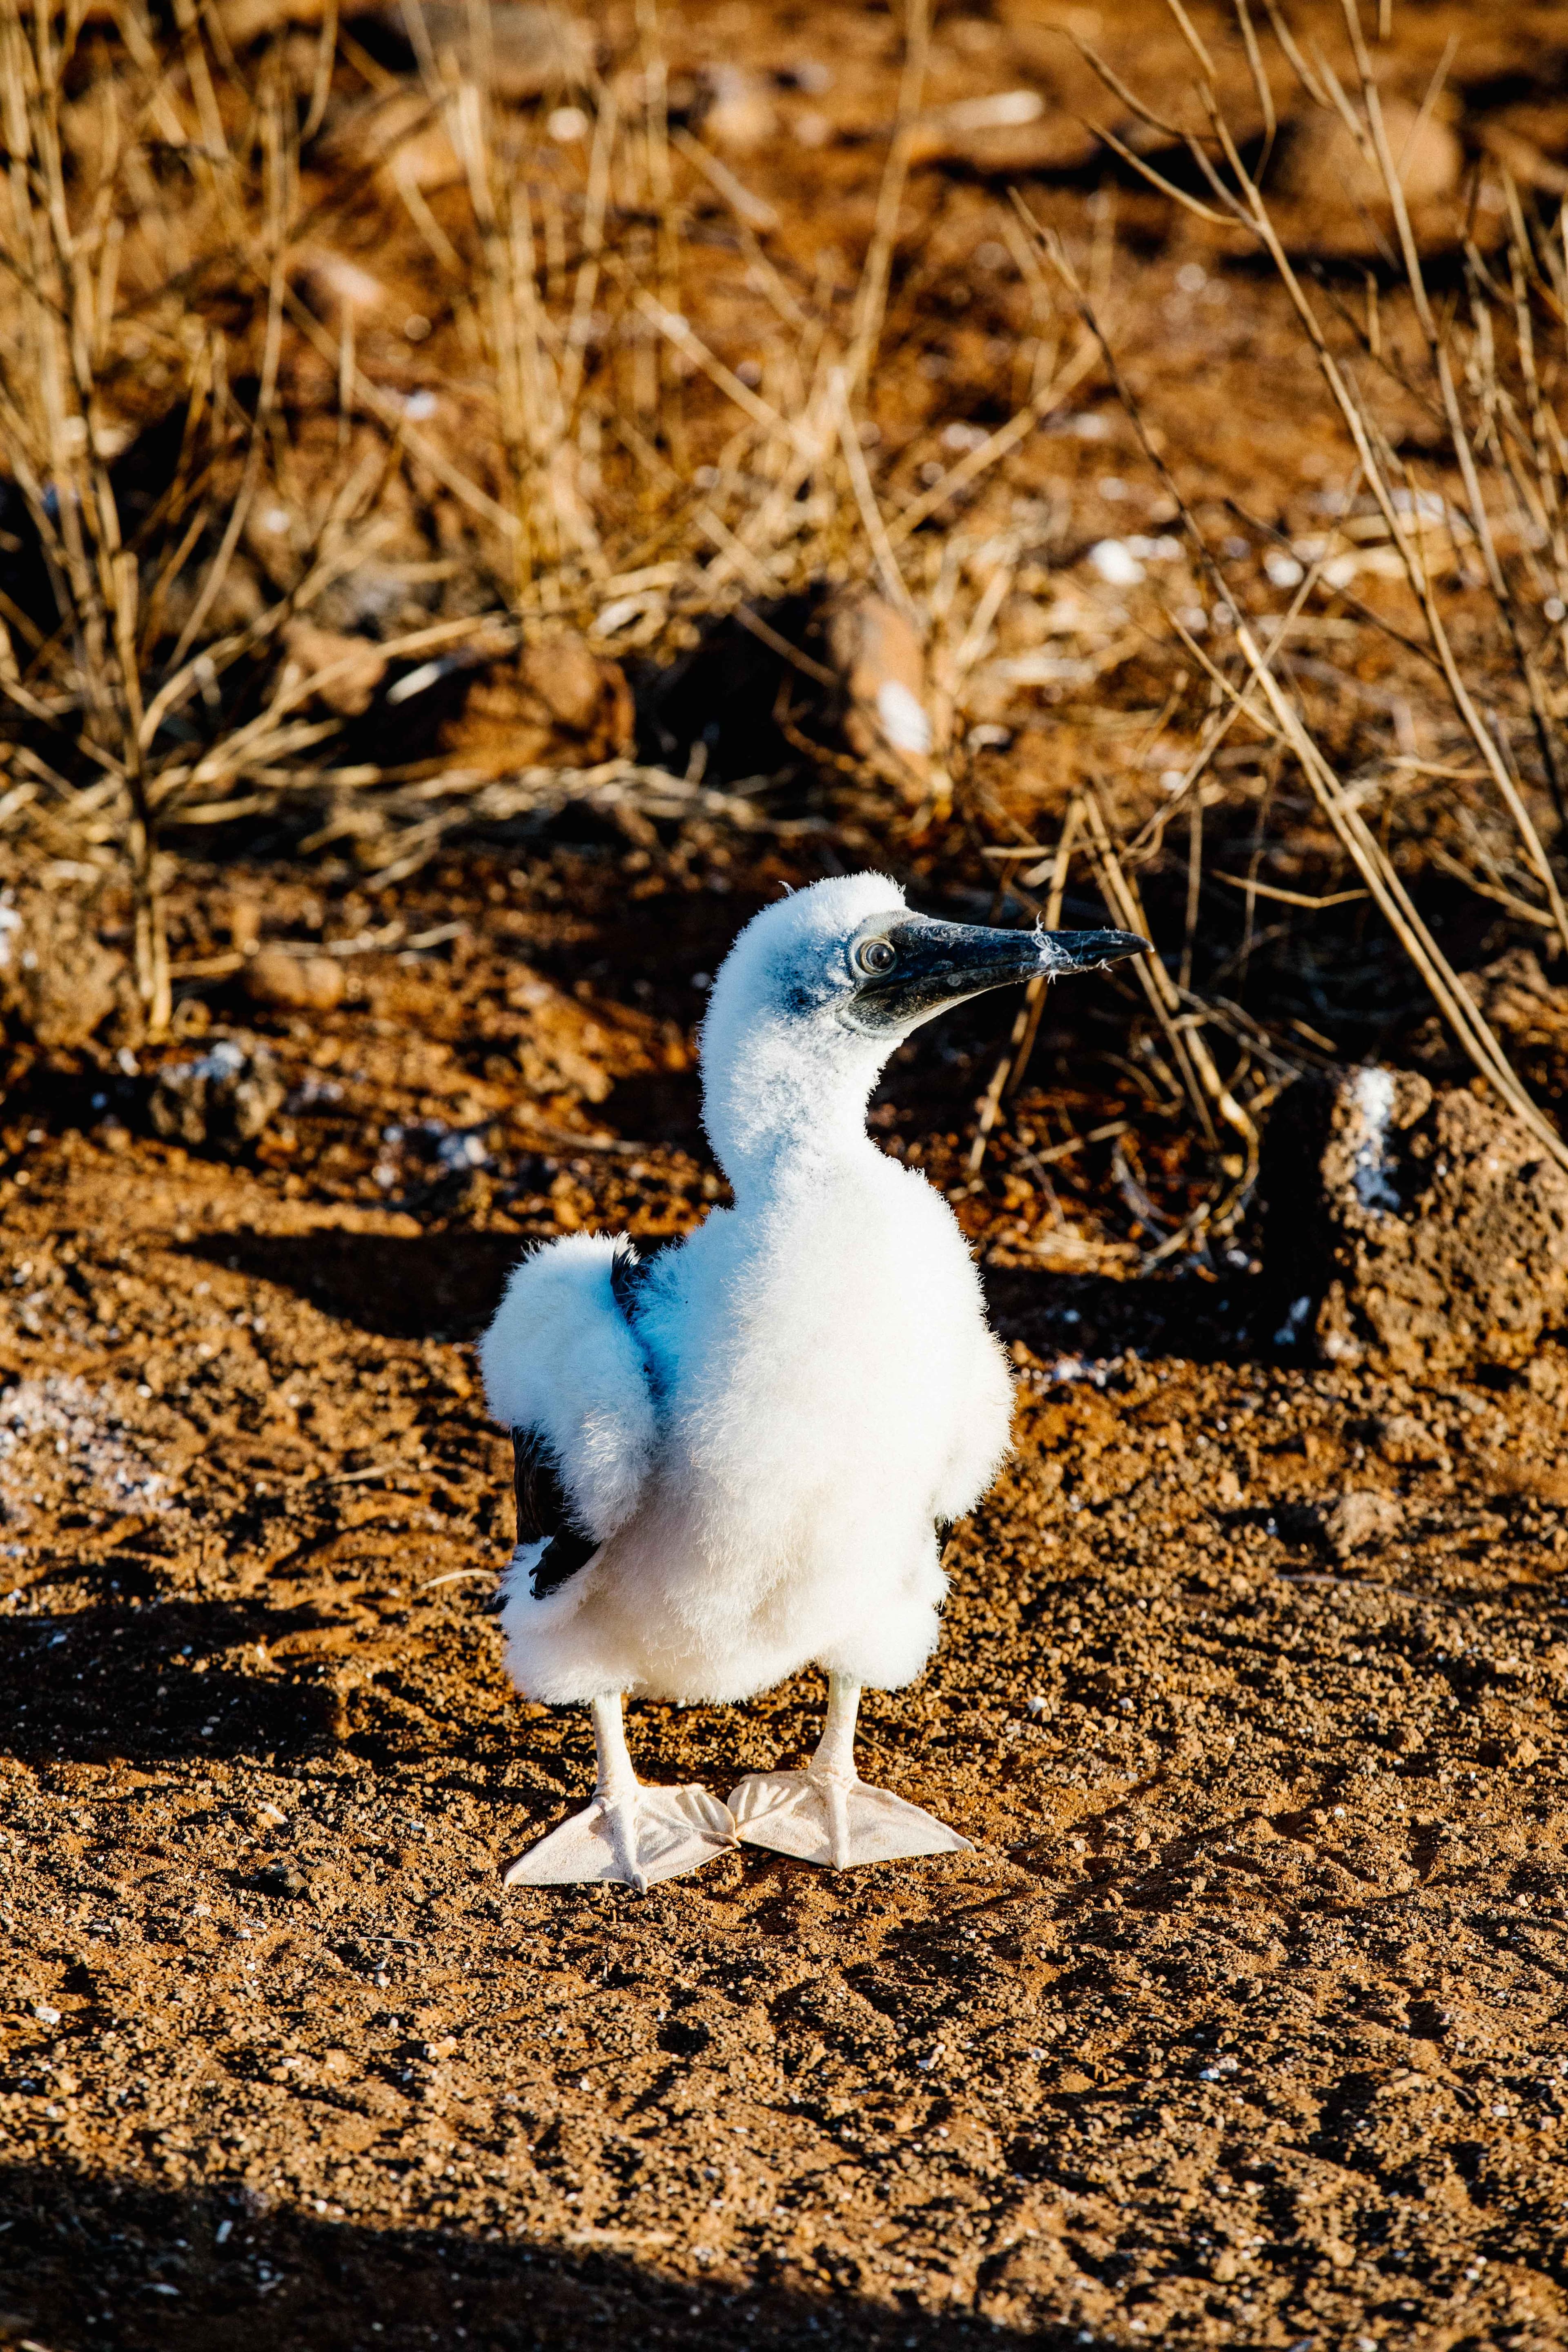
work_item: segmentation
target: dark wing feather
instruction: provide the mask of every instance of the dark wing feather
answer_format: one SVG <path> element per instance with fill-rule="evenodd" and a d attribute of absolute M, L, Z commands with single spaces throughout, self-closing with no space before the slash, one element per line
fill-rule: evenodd
<path fill-rule="evenodd" d="M 547 1547 L 531 1572 L 532 1597 L 542 1599 L 559 1589 L 594 1556 L 599 1543 L 577 1524 L 553 1461 L 542 1440 L 531 1430 L 513 1430 L 518 1544 L 546 1541 Z M 612 1290 L 617 1307 L 629 1325 L 634 1325 L 637 1300 L 651 1272 L 657 1250 L 644 1259 L 629 1243 L 613 1256 L 610 1268 Z"/>
<path fill-rule="evenodd" d="M 548 1545 L 532 1570 L 531 1589 L 534 1599 L 542 1599 L 556 1590 L 590 1559 L 598 1548 L 597 1542 L 576 1524 L 556 1468 L 542 1440 L 531 1430 L 513 1430 L 518 1544 L 545 1541 Z"/>
<path fill-rule="evenodd" d="M 617 1249 L 611 1262 L 611 1286 L 616 1305 L 628 1325 L 635 1326 L 638 1300 L 652 1274 L 660 1250 L 667 1244 L 659 1244 L 644 1255 L 628 1242 L 624 1247 Z"/>

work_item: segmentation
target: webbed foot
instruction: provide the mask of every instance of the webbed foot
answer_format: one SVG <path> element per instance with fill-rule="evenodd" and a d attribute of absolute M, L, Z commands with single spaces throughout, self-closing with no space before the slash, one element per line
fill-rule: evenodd
<path fill-rule="evenodd" d="M 729 1810 L 699 1783 L 678 1788 L 637 1784 L 596 1796 L 588 1807 L 553 1830 L 511 1864 L 502 1875 L 504 1885 L 551 1885 L 579 1882 L 625 1884 L 642 1893 L 655 1883 L 689 1873 L 736 1845 L 736 1827 Z"/>
<path fill-rule="evenodd" d="M 970 1842 L 931 1814 L 898 1796 L 845 1774 L 813 1767 L 802 1771 L 774 1771 L 748 1775 L 731 1793 L 729 1803 L 740 1840 L 836 1868 L 937 1853 L 971 1851 Z"/>

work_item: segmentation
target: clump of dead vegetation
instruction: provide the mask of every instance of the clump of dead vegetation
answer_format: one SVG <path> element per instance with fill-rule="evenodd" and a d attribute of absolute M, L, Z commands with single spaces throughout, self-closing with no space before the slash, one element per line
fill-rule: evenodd
<path fill-rule="evenodd" d="M 233 1 L 157 23 L 131 0 L 56 10 L 4 0 L 0 44 L 6 170 L 0 203 L 0 723 L 16 931 L 30 887 L 132 908 L 132 991 L 102 974 L 93 1019 L 156 1041 L 215 961 L 171 956 L 167 903 L 185 861 L 246 849 L 322 860 L 372 888 L 406 881 L 458 836 L 514 840 L 577 803 L 651 855 L 685 829 L 802 855 L 887 856 L 936 890 L 985 887 L 998 919 L 1054 920 L 1082 893 L 1163 943 L 1121 1002 L 1115 1054 L 1145 1126 L 1188 1139 L 1203 1174 L 1175 1216 L 1151 1201 L 1130 1118 L 1103 1130 L 1142 1240 L 1097 1255 L 1150 1265 L 1226 1238 L 1246 1213 L 1268 1106 L 1303 1067 L 1394 1041 L 1422 991 L 1470 1066 L 1555 1160 L 1568 1153 L 1464 965 L 1512 941 L 1568 947 L 1563 875 L 1568 452 L 1556 394 L 1568 282 L 1563 231 L 1517 141 L 1464 146 L 1450 126 L 1445 54 L 1417 101 L 1384 93 L 1392 12 L 1170 9 L 1155 103 L 1131 55 L 1061 38 L 1078 135 L 1105 166 L 1097 194 L 1028 182 L 1043 105 L 1025 91 L 941 98 L 925 0 L 910 0 L 858 268 L 805 269 L 747 160 L 758 81 L 677 69 L 650 0 L 614 56 L 563 15 L 510 0 L 468 12 L 414 1 L 392 20 Z M 1282 291 L 1331 459 L 1312 530 L 1226 508 L 1155 422 L 1128 355 L 1138 323 L 1118 289 L 1118 216 L 1142 205 L 1143 235 L 1194 224 L 1213 268 L 1263 266 Z M 1106 431 L 1110 396 L 1131 417 L 1154 492 L 1148 531 L 1094 541 L 1013 471 L 1044 434 Z M 956 372 L 924 368 L 942 272 L 994 288 L 988 412 Z M 963 1173 L 977 1183 L 1026 1083 L 1044 1003 L 1033 993 L 977 1105 Z M 960 152 L 989 187 L 923 248 L 911 226 L 914 176 Z M 1028 1182 L 1094 1137 L 1008 1144 Z M 708 288 L 700 226 L 742 276 L 747 306 Z M 22 1023 L 40 988 L 13 957 L 0 978 Z"/>

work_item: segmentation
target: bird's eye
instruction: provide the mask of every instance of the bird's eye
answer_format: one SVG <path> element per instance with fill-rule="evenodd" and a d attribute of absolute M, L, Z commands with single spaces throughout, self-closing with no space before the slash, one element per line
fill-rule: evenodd
<path fill-rule="evenodd" d="M 887 939 L 873 938 L 861 942 L 855 950 L 854 962 L 861 972 L 872 975 L 885 974 L 897 961 L 897 951 Z"/>

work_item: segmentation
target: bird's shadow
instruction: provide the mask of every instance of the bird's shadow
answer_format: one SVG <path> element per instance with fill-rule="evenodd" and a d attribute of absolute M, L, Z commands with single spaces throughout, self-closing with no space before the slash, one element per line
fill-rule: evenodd
<path fill-rule="evenodd" d="M 1172 1356 L 1196 1362 L 1237 1363 L 1272 1359 L 1276 1355 L 1274 1297 L 1259 1276 L 1242 1274 L 1206 1281 L 1187 1273 L 1122 1280 L 1022 1269 L 987 1268 L 983 1276 L 990 1319 L 1004 1341 L 1020 1341 L 1047 1364 L 1070 1357 L 1095 1363 L 1134 1353 L 1143 1357 Z"/>
<path fill-rule="evenodd" d="M 529 1245 L 519 1234 L 457 1230 L 407 1236 L 329 1229 L 291 1235 L 241 1230 L 189 1244 L 189 1255 L 288 1288 L 343 1321 L 388 1337 L 468 1339 L 478 1334 L 498 1306 L 509 1275 Z M 1020 1340 L 1046 1360 L 1072 1354 L 1097 1360 L 1128 1353 L 1179 1355 L 1190 1360 L 1239 1362 L 1273 1355 L 1273 1293 L 1258 1276 L 1240 1274 L 1208 1281 L 1180 1274 L 1123 1280 L 1011 1268 L 985 1270 L 984 1280 L 992 1321 L 1004 1340 Z"/>
<path fill-rule="evenodd" d="M 188 1244 L 186 1255 L 294 1291 L 330 1315 L 364 1329 L 393 1338 L 468 1339 L 476 1335 L 496 1310 L 510 1273 L 529 1245 L 519 1234 L 458 1230 L 397 1235 L 328 1228 L 292 1235 L 240 1229 Z"/>
<path fill-rule="evenodd" d="M 745 2284 L 662 2273 L 635 2259 L 636 2233 L 580 2231 L 576 2244 L 491 2228 L 483 2237 L 444 2224 L 377 2227 L 279 2208 L 237 2179 L 173 2188 L 87 2168 L 60 2150 L 59 2161 L 0 2168 L 0 2246 L 5 2247 L 0 2347 L 110 2341 L 121 2352 L 268 2352 L 305 2345 L 318 2352 L 420 2352 L 461 2338 L 472 2352 L 590 2352 L 590 2347 L 669 2344 L 689 2352 L 969 2352 L 969 2347 L 1066 2347 L 1076 2336 L 1066 2325 L 1022 2333 L 969 2312 L 933 2315 L 896 2295 L 890 2305 L 861 2294 L 853 2261 L 822 2291 L 770 2273 L 766 2256 Z"/>

